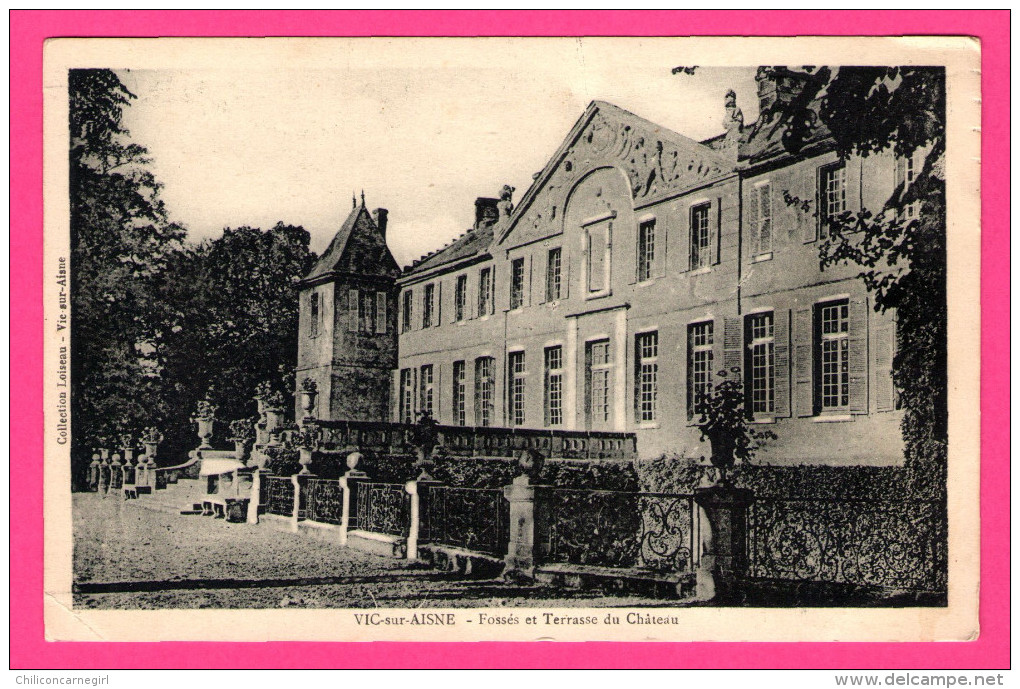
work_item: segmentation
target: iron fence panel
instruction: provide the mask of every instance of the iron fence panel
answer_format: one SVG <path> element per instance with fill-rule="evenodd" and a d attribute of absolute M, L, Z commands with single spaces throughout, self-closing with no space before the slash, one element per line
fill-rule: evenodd
<path fill-rule="evenodd" d="M 757 499 L 751 506 L 748 516 L 749 573 L 752 578 L 827 582 L 924 591 L 945 591 L 947 587 L 947 520 L 945 503 L 940 501 L 875 501 L 816 499 L 795 499 L 785 500 Z"/>
<path fill-rule="evenodd" d="M 697 526 L 693 499 L 691 495 L 569 489 L 551 489 L 548 496 L 550 515 L 550 559 L 555 562 L 616 568 L 639 568 L 662 572 L 692 572 L 696 553 Z"/>

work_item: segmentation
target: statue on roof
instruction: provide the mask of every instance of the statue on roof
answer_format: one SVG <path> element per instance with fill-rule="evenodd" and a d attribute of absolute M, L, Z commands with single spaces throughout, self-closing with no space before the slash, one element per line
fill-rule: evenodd
<path fill-rule="evenodd" d="M 497 204 L 501 217 L 509 217 L 513 210 L 512 196 L 515 190 L 515 188 L 509 185 L 504 185 L 500 193 L 500 198 Z"/>
<path fill-rule="evenodd" d="M 738 137 L 743 128 L 744 120 L 742 112 L 736 103 L 736 93 L 732 89 L 727 91 L 725 98 L 725 113 L 723 123 L 727 139 L 731 140 Z"/>

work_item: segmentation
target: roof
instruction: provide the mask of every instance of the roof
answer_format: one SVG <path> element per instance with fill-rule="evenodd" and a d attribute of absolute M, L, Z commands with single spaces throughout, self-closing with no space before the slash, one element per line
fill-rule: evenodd
<path fill-rule="evenodd" d="M 404 270 L 406 274 L 413 274 L 423 272 L 439 266 L 486 254 L 493 237 L 493 225 L 489 225 L 474 229 L 470 229 L 446 246 L 420 259 Z"/>
<path fill-rule="evenodd" d="M 394 277 L 399 273 L 399 269 L 386 244 L 385 238 L 363 202 L 354 208 L 344 221 L 326 250 L 301 282 L 317 281 L 337 272 L 355 273 L 362 275 L 385 277 Z"/>

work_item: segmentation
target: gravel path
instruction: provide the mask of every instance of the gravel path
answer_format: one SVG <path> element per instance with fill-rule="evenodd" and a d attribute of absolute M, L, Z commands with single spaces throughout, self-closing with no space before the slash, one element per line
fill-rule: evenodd
<path fill-rule="evenodd" d="M 270 608 L 294 606 L 314 608 L 539 606 L 543 607 L 650 606 L 671 603 L 637 596 L 608 596 L 592 591 L 565 592 L 550 588 L 513 586 L 498 579 L 469 579 L 405 561 L 377 556 L 277 530 L 267 525 L 233 524 L 207 517 L 178 515 L 150 510 L 108 497 L 85 493 L 73 496 L 75 605 L 88 608 L 117 609 L 187 608 Z"/>

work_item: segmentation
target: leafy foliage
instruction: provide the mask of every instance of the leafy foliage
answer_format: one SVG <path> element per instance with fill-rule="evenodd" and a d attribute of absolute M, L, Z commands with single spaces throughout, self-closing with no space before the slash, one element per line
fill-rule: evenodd
<path fill-rule="evenodd" d="M 701 433 L 702 440 L 710 440 L 712 447 L 712 462 L 724 470 L 732 465 L 734 460 L 750 461 L 764 442 L 777 437 L 771 431 L 751 429 L 745 407 L 745 396 L 739 368 L 732 368 L 730 378 L 725 370 L 719 370 L 716 375 L 723 380 L 707 392 L 700 393 L 697 407 L 702 410 L 697 425 Z"/>

